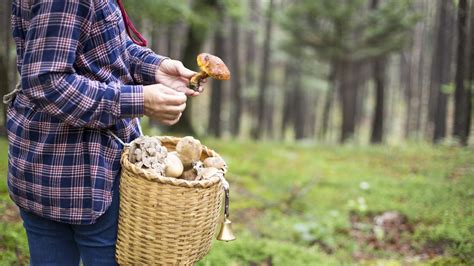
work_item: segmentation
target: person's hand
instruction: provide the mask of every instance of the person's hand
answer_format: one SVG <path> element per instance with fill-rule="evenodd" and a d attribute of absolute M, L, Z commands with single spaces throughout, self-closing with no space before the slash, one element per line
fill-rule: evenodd
<path fill-rule="evenodd" d="M 159 84 L 162 84 L 177 91 L 182 92 L 189 96 L 196 96 L 200 94 L 203 90 L 203 86 L 202 84 L 206 81 L 201 82 L 201 86 L 200 86 L 198 91 L 194 91 L 188 87 L 189 81 L 196 72 L 192 71 L 185 67 L 180 61 L 176 60 L 168 59 L 164 59 L 161 63 L 159 68 L 156 73 L 156 79 Z"/>
<path fill-rule="evenodd" d="M 176 124 L 179 120 L 186 106 L 186 102 L 187 98 L 183 92 L 179 92 L 162 84 L 152 85 L 144 86 L 144 109 L 145 115 L 157 120 L 166 125 L 171 125 Z"/>

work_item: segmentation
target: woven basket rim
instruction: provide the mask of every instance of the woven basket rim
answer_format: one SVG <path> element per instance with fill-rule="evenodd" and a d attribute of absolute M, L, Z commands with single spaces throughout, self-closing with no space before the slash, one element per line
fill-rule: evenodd
<path fill-rule="evenodd" d="M 125 147 L 122 154 L 121 161 L 122 166 L 133 172 L 135 176 L 160 183 L 172 185 L 181 187 L 194 188 L 208 188 L 217 184 L 221 181 L 221 179 L 218 174 L 213 176 L 209 179 L 196 181 L 197 180 L 190 181 L 171 177 L 161 176 L 148 171 L 137 167 L 129 161 L 129 147 Z M 165 143 L 170 142 L 175 145 L 182 138 L 170 136 L 158 136 L 161 142 Z M 221 157 L 218 153 L 204 145 L 202 145 L 203 150 L 202 153 L 208 154 L 208 157 Z M 219 170 L 224 176 L 227 170 L 225 167 L 223 170 Z"/>

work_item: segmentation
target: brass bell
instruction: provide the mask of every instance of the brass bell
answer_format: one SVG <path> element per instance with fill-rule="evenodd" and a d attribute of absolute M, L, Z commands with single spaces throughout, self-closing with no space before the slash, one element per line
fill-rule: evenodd
<path fill-rule="evenodd" d="M 220 231 L 217 237 L 217 240 L 224 241 L 231 241 L 236 239 L 232 231 L 231 222 L 228 218 L 229 216 L 229 189 L 225 187 L 225 197 L 224 216 L 224 220 L 221 225 Z"/>
<path fill-rule="evenodd" d="M 224 241 L 231 241 L 236 239 L 232 231 L 231 225 L 231 221 L 226 217 L 221 225 L 221 228 L 219 233 L 217 237 L 217 240 Z"/>

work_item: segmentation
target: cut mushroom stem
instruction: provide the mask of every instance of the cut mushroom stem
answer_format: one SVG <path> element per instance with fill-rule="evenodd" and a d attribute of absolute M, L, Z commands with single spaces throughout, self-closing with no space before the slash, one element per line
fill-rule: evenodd
<path fill-rule="evenodd" d="M 227 67 L 223 61 L 219 57 L 206 53 L 202 53 L 197 56 L 197 63 L 200 69 L 200 72 L 193 76 L 190 80 L 189 84 L 189 88 L 194 89 L 192 90 L 198 91 L 199 89 L 201 80 L 205 79 L 205 78 L 209 77 L 220 80 L 226 80 L 230 79 L 230 73 Z"/>
<path fill-rule="evenodd" d="M 200 72 L 192 77 L 189 84 L 189 88 L 190 88 L 193 90 L 198 91 L 198 90 L 200 86 L 200 82 L 204 79 L 210 76 L 206 73 L 202 71 L 200 71 Z"/>

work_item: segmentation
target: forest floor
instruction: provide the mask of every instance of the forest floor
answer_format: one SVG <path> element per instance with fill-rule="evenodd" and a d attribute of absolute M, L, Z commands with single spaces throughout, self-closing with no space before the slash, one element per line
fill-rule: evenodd
<path fill-rule="evenodd" d="M 398 146 L 318 146 L 272 142 L 262 143 L 213 140 L 209 139 L 202 142 L 223 155 L 229 166 L 228 179 L 231 185 L 231 216 L 237 240 L 229 243 L 215 241 L 211 253 L 197 265 L 433 265 L 474 265 L 474 150 L 443 146 L 439 147 L 415 143 Z M 7 156 L 7 142 L 0 139 L 0 265 L 28 265 L 28 249 L 24 231 L 15 206 L 9 199 L 6 186 Z"/>

